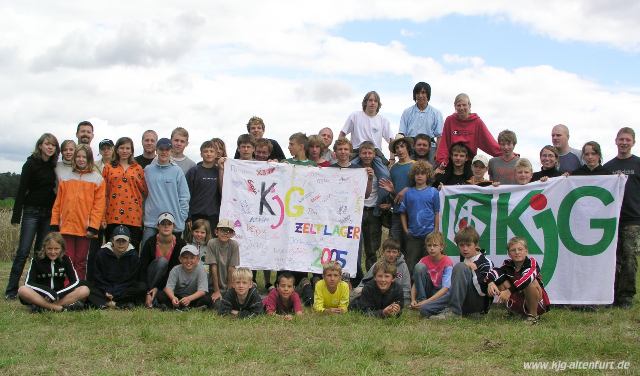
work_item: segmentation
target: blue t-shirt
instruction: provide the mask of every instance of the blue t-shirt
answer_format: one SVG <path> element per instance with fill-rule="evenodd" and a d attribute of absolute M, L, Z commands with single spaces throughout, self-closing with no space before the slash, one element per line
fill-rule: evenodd
<path fill-rule="evenodd" d="M 393 165 L 390 170 L 390 176 L 393 183 L 396 194 L 400 192 L 403 189 L 409 186 L 410 179 L 409 178 L 409 173 L 414 161 L 403 163 L 398 162 Z M 394 209 L 395 209 L 400 205 L 396 205 Z"/>
<path fill-rule="evenodd" d="M 414 237 L 424 237 L 433 231 L 435 227 L 435 215 L 440 211 L 439 191 L 432 187 L 427 187 L 419 190 L 412 186 L 406 193 L 398 210 L 399 213 L 406 213 L 408 225 L 409 234 Z"/>

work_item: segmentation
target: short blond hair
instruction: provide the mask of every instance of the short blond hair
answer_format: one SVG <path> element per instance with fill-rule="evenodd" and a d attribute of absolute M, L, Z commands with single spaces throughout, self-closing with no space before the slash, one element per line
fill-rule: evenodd
<path fill-rule="evenodd" d="M 514 165 L 514 170 L 523 169 L 527 169 L 531 172 L 533 172 L 532 164 L 531 163 L 528 159 L 524 158 L 520 158 L 516 163 L 515 167 Z"/>
<path fill-rule="evenodd" d="M 245 280 L 252 281 L 253 277 L 252 273 L 250 269 L 245 267 L 240 267 L 236 269 L 235 270 L 232 275 L 232 279 L 234 282 L 240 280 Z"/>
<path fill-rule="evenodd" d="M 171 140 L 176 134 L 183 137 L 185 137 L 188 141 L 189 137 L 189 134 L 187 130 L 185 128 L 181 127 L 176 127 L 171 133 Z"/>
<path fill-rule="evenodd" d="M 336 261 L 329 261 L 324 264 L 323 265 L 323 276 L 326 273 L 330 271 L 336 271 L 340 274 L 342 274 L 342 268 L 340 264 Z"/>

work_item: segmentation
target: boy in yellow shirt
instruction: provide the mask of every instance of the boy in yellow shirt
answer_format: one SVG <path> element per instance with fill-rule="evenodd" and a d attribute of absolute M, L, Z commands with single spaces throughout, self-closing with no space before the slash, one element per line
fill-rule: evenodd
<path fill-rule="evenodd" d="M 349 287 L 347 283 L 342 280 L 342 269 L 339 263 L 335 261 L 330 261 L 323 265 L 323 279 L 317 282 L 315 286 L 314 296 L 313 311 L 321 313 L 336 314 L 347 313 L 349 302 Z"/>

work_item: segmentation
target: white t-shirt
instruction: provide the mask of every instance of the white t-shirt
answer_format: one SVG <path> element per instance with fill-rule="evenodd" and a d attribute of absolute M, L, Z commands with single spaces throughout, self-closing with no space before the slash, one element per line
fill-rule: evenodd
<path fill-rule="evenodd" d="M 354 149 L 359 148 L 360 144 L 365 141 L 372 141 L 378 150 L 382 150 L 382 138 L 387 142 L 394 137 L 390 128 L 390 124 L 388 120 L 380 115 L 370 116 L 363 111 L 355 111 L 347 119 L 343 128 L 341 131 L 347 135 L 351 133 L 351 142 Z"/>

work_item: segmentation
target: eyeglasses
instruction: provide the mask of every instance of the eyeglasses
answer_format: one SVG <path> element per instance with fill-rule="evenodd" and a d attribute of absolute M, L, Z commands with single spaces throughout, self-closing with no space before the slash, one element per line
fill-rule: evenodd
<path fill-rule="evenodd" d="M 218 228 L 218 231 L 224 234 L 229 234 L 234 232 L 234 230 L 227 228 Z"/>

